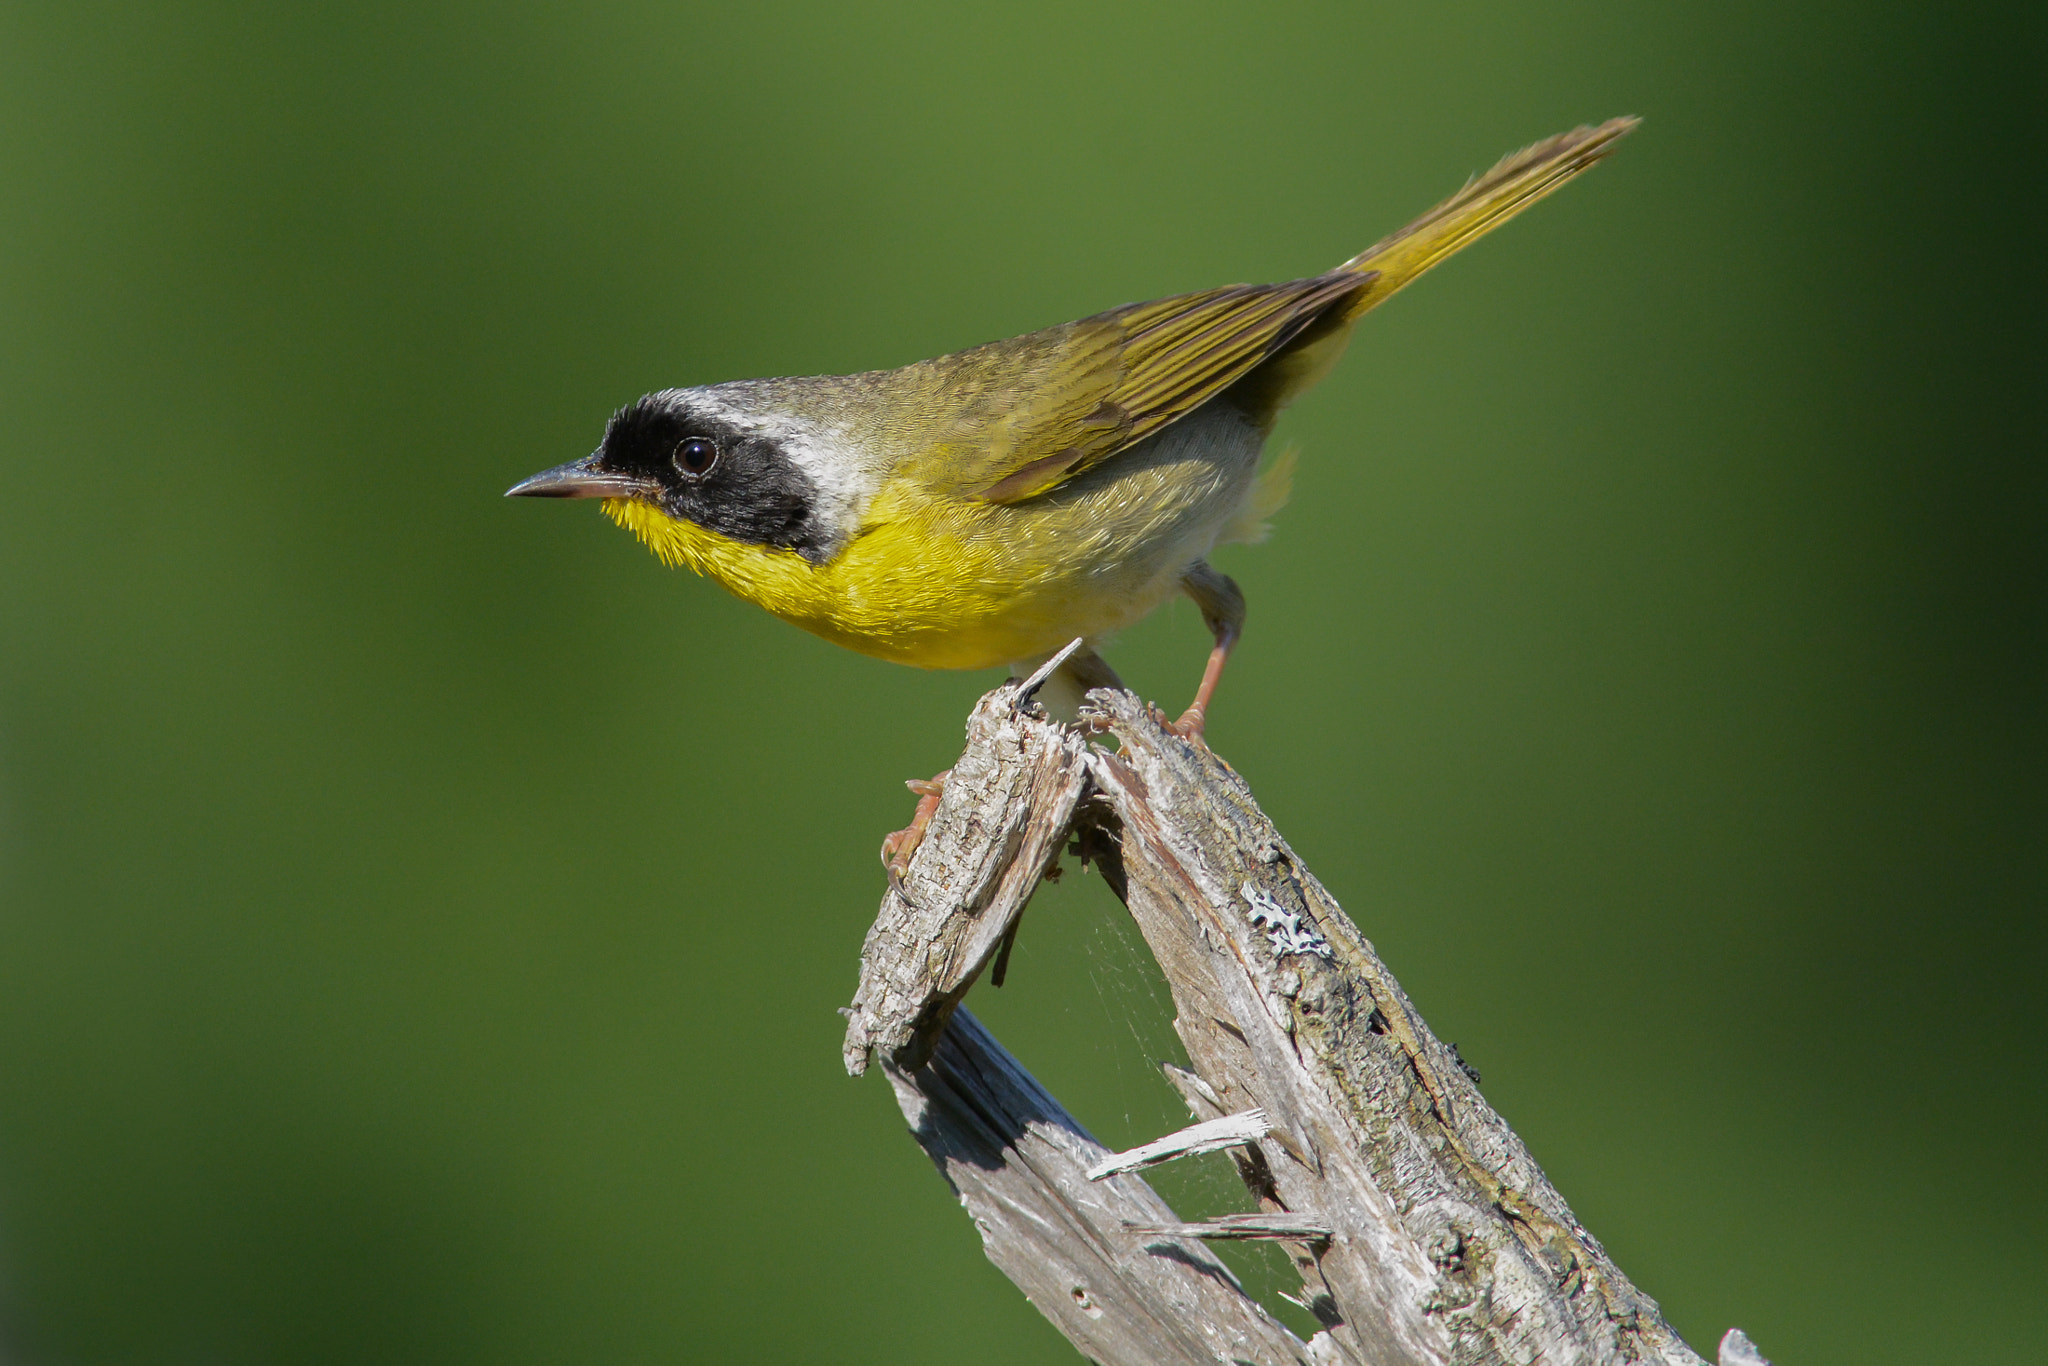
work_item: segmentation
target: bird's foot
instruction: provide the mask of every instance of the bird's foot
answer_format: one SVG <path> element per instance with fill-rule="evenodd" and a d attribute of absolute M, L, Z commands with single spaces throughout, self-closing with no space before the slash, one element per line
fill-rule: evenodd
<path fill-rule="evenodd" d="M 1191 708 L 1177 720 L 1170 717 L 1165 710 L 1155 704 L 1147 703 L 1145 709 L 1152 721 L 1164 731 L 1206 748 L 1205 729 L 1206 715 L 1201 709 Z"/>
<path fill-rule="evenodd" d="M 1192 705 L 1178 720 L 1169 720 L 1164 712 L 1155 706 L 1151 709 L 1154 718 L 1164 729 L 1181 738 L 1206 748 L 1205 734 L 1206 708 Z"/>
<path fill-rule="evenodd" d="M 909 826 L 885 836 L 880 853 L 891 887 L 907 897 L 902 880 L 916 851 L 921 844 L 929 824 L 936 811 L 951 773 L 950 769 L 939 773 L 929 780 L 906 780 L 906 787 L 920 798 Z"/>

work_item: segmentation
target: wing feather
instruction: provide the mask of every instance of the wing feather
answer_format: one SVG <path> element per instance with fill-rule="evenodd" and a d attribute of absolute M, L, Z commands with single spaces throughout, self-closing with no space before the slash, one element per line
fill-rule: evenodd
<path fill-rule="evenodd" d="M 1014 503 L 1041 495 L 1198 408 L 1286 345 L 1325 312 L 1369 283 L 1370 275 L 1347 271 L 1279 284 L 1231 286 L 1122 308 L 1035 334 L 909 368 L 932 371 L 917 378 L 940 393 L 972 383 L 975 396 L 954 406 L 945 436 L 916 462 L 927 486 L 992 503 Z"/>

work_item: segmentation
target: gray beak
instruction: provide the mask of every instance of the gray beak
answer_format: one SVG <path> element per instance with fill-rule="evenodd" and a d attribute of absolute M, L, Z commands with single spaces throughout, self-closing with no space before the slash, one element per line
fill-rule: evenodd
<path fill-rule="evenodd" d="M 557 466 L 534 475 L 510 488 L 505 496 L 561 498 L 624 498 L 645 494 L 651 490 L 645 481 L 608 472 L 598 467 L 597 454 Z"/>

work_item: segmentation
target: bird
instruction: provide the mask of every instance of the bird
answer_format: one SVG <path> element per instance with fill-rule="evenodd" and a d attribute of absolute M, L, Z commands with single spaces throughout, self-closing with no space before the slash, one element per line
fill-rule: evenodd
<path fill-rule="evenodd" d="M 1122 686 L 1098 647 L 1178 593 L 1194 600 L 1214 641 L 1192 702 L 1170 728 L 1198 744 L 1224 667 L 1244 628 L 1245 597 L 1207 558 L 1218 545 L 1257 540 L 1290 491 L 1292 454 L 1260 464 L 1279 412 L 1332 370 L 1360 317 L 1421 274 L 1604 158 L 1638 121 L 1627 117 L 1573 129 L 1510 155 L 1415 221 L 1325 273 L 1275 284 L 1226 286 L 1137 304 L 893 369 L 834 376 L 749 379 L 650 392 L 613 413 L 594 452 L 516 483 L 507 497 L 590 498 L 669 566 L 686 566 L 784 620 L 865 655 L 936 670 L 1007 666 L 1021 678 L 1069 647 L 1040 696 L 1068 714 L 1089 687 Z M 948 776 L 909 784 L 922 797 L 913 825 L 884 843 L 893 882 L 905 868 Z"/>

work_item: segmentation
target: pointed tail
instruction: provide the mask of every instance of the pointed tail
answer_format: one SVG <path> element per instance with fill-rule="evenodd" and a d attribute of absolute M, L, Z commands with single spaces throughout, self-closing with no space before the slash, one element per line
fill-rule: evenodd
<path fill-rule="evenodd" d="M 1422 273 L 1556 189 L 1608 154 L 1639 121 L 1632 116 L 1564 133 L 1509 156 L 1437 207 L 1328 274 L 1366 276 L 1365 282 L 1301 333 L 1297 339 L 1238 383 L 1234 394 L 1243 408 L 1265 422 L 1323 378 L 1341 357 L 1357 319 Z"/>
<path fill-rule="evenodd" d="M 1353 320 L 1438 263 L 1555 190 L 1611 152 L 1619 139 L 1637 126 L 1637 118 L 1625 117 L 1561 134 L 1506 157 L 1451 198 L 1337 268 L 1354 273 L 1378 272 L 1378 279 L 1345 309 L 1345 321 Z"/>

